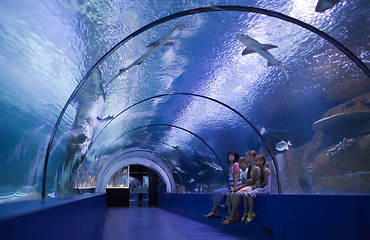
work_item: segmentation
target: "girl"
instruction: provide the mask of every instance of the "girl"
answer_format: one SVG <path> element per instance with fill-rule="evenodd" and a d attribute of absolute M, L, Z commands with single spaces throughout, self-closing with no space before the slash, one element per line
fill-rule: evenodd
<path fill-rule="evenodd" d="M 225 207 L 226 205 L 226 196 L 228 195 L 230 187 L 231 186 L 234 190 L 237 186 L 237 185 L 241 183 L 240 169 L 238 164 L 239 154 L 233 151 L 228 153 L 228 157 L 227 161 L 231 165 L 229 169 L 229 184 L 230 186 L 225 186 L 213 192 L 211 198 L 214 204 L 212 209 L 211 212 L 204 216 L 207 218 L 222 218 L 221 214 L 220 207 Z M 232 209 L 229 209 L 229 214 L 231 210 Z"/>
<path fill-rule="evenodd" d="M 229 211 L 230 215 L 227 216 L 222 223 L 224 225 L 228 225 L 236 222 L 240 222 L 240 218 L 239 209 L 240 199 L 244 196 L 244 192 L 251 190 L 253 185 L 255 187 L 257 186 L 255 185 L 259 178 L 259 167 L 255 165 L 255 158 L 257 154 L 255 151 L 251 150 L 246 153 L 246 156 L 244 162 L 240 160 L 239 164 L 242 166 L 242 164 L 250 164 L 247 171 L 248 175 L 247 180 L 236 188 L 232 190 L 230 197 L 229 205 L 231 205 L 231 211 Z M 244 221 L 247 217 L 248 206 L 246 202 L 244 204 L 245 214 L 244 212 L 242 221 Z"/>
<path fill-rule="evenodd" d="M 244 201 L 248 200 L 249 210 L 246 221 L 244 222 L 248 223 L 252 221 L 256 216 L 254 212 L 254 205 L 254 200 L 258 194 L 266 194 L 270 193 L 271 183 L 271 173 L 268 167 L 268 162 L 267 164 L 266 159 L 263 155 L 259 154 L 258 154 L 255 159 L 255 163 L 260 169 L 260 184 L 255 188 L 251 191 L 247 192 L 245 192 Z"/>

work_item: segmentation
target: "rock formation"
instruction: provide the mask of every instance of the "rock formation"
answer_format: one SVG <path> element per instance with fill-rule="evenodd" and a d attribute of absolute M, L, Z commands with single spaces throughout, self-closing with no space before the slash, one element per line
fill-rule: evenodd
<path fill-rule="evenodd" d="M 283 192 L 302 192 L 325 193 L 370 193 L 370 92 L 365 94 L 330 109 L 318 120 L 313 124 L 313 128 L 316 132 L 311 142 L 290 151 L 284 152 L 284 168 L 281 174 L 283 179 Z"/>

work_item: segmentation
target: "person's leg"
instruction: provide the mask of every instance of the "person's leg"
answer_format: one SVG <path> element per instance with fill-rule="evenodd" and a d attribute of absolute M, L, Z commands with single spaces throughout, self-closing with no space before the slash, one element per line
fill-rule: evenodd
<path fill-rule="evenodd" d="M 216 204 L 214 204 L 212 209 L 211 212 L 204 216 L 204 217 L 209 218 L 221 218 L 220 206 L 219 206 Z"/>
<path fill-rule="evenodd" d="M 230 215 L 230 219 L 232 220 L 236 220 L 240 218 L 239 205 L 240 207 L 240 200 L 242 196 L 243 195 L 237 192 L 233 195 L 232 204 L 232 209 Z"/>
<path fill-rule="evenodd" d="M 251 194 L 247 194 L 249 207 L 248 218 L 247 216 L 246 223 L 247 223 L 251 222 L 256 216 L 256 214 L 254 212 L 254 205 L 253 205 L 254 203 L 253 198 L 249 195 Z"/>
<path fill-rule="evenodd" d="M 231 213 L 232 207 L 232 201 L 233 195 L 234 193 L 229 194 L 231 195 L 227 195 L 226 202 L 228 208 L 228 212 L 226 216 L 221 220 L 224 221 L 229 218 Z"/>
<path fill-rule="evenodd" d="M 221 216 L 221 207 L 218 205 L 214 204 L 215 206 L 214 205 L 215 210 L 214 213 L 215 211 L 216 216 Z"/>
<path fill-rule="evenodd" d="M 216 190 L 212 193 L 211 198 L 211 199 L 214 204 L 212 209 L 210 213 L 204 216 L 206 217 L 215 218 L 215 217 L 219 218 L 223 218 L 221 216 L 220 206 L 226 205 L 225 204 L 226 199 L 226 195 L 229 191 L 229 188 L 227 187 L 223 187 L 221 188 Z"/>
<path fill-rule="evenodd" d="M 230 216 L 232 208 L 232 198 L 234 194 L 233 192 L 231 195 L 227 196 L 227 200 L 228 210 L 228 216 Z"/>
<path fill-rule="evenodd" d="M 248 199 L 249 209 L 249 213 L 254 213 L 254 205 L 253 198 L 248 194 L 247 193 Z"/>
<path fill-rule="evenodd" d="M 231 212 L 229 218 L 223 221 L 222 224 L 223 225 L 229 225 L 232 223 L 239 222 L 240 215 L 239 211 L 239 207 L 241 195 L 242 194 L 236 193 L 231 196 L 232 206 Z"/>
<path fill-rule="evenodd" d="M 245 194 L 243 197 L 244 205 L 244 212 L 243 217 L 241 221 L 245 221 L 247 219 L 248 211 L 249 210 L 248 207 L 249 206 L 248 202 L 248 198 Z"/>

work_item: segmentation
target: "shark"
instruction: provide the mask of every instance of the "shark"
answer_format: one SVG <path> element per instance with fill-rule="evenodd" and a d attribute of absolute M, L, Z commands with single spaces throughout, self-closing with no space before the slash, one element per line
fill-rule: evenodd
<path fill-rule="evenodd" d="M 315 11 L 318 12 L 322 12 L 326 11 L 326 10 L 334 7 L 334 5 L 335 5 L 339 2 L 341 1 L 339 0 L 319 0 L 316 6 Z"/>
<path fill-rule="evenodd" d="M 287 81 L 289 80 L 289 76 L 287 70 L 282 64 L 281 62 L 276 59 L 273 55 L 268 52 L 269 49 L 277 48 L 277 46 L 268 44 L 262 44 L 260 43 L 256 40 L 246 35 L 241 34 L 237 34 L 237 38 L 246 46 L 245 50 L 242 53 L 243 56 L 252 53 L 257 53 L 263 57 L 268 60 L 268 66 L 274 66 L 278 67 L 281 71 L 283 71 L 286 77 Z"/>
<path fill-rule="evenodd" d="M 95 131 L 99 124 L 98 117 L 104 113 L 105 109 L 105 103 L 106 97 L 102 85 L 103 80 L 101 70 L 97 68 L 82 87 L 76 96 L 77 112 L 71 129 L 70 130 L 67 145 L 67 154 L 64 166 L 64 170 L 68 175 L 71 169 L 76 170 L 82 161 L 91 143 Z"/>
<path fill-rule="evenodd" d="M 178 172 L 186 174 L 187 172 L 178 167 L 175 167 L 175 168 L 177 171 Z"/>
<path fill-rule="evenodd" d="M 164 46 L 169 46 L 177 44 L 174 38 L 185 28 L 185 24 L 182 24 L 174 28 L 163 37 L 160 39 L 148 45 L 149 50 L 139 58 L 125 68 L 120 69 L 117 75 L 116 75 L 106 84 L 105 88 L 114 80 L 122 74 L 130 69 L 136 65 L 141 65 L 144 61 L 144 60 Z"/>
<path fill-rule="evenodd" d="M 96 117 L 98 121 L 106 121 L 114 119 L 114 115 L 108 115 L 107 117 L 103 118 L 102 118 L 98 116 Z"/>
<path fill-rule="evenodd" d="M 223 170 L 222 167 L 221 167 L 214 162 L 210 163 L 211 162 L 202 162 L 205 164 L 209 166 L 210 167 L 215 169 L 215 171 L 222 171 Z"/>

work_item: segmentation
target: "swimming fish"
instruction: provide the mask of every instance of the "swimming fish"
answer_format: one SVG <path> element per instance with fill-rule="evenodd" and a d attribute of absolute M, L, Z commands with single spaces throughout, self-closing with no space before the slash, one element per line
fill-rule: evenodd
<path fill-rule="evenodd" d="M 267 131 L 265 127 L 262 127 L 260 130 L 261 135 L 264 135 Z"/>
<path fill-rule="evenodd" d="M 105 121 L 109 120 L 114 119 L 114 115 L 108 115 L 108 116 L 104 118 L 99 118 L 101 117 L 97 116 L 97 120 L 101 121 Z"/>
<path fill-rule="evenodd" d="M 333 7 L 334 7 L 334 5 L 338 3 L 341 0 L 319 0 L 316 6 L 315 11 L 318 12 L 324 12 L 324 11 Z"/>
<path fill-rule="evenodd" d="M 190 178 L 192 179 L 188 180 L 189 183 L 191 183 L 195 181 L 194 178 Z"/>
<path fill-rule="evenodd" d="M 222 171 L 223 170 L 222 167 L 221 167 L 215 163 L 213 161 L 212 163 L 208 162 L 202 162 L 205 164 L 212 168 L 213 168 L 217 171 Z"/>
<path fill-rule="evenodd" d="M 198 175 L 201 176 L 205 174 L 205 173 L 209 171 L 207 170 L 203 170 L 199 171 Z"/>
<path fill-rule="evenodd" d="M 134 66 L 142 64 L 143 61 L 151 55 L 162 47 L 165 46 L 172 45 L 176 44 L 173 38 L 177 36 L 180 32 L 181 30 L 185 28 L 185 24 L 181 24 L 173 29 L 169 32 L 162 38 L 148 45 L 149 49 L 147 52 L 127 67 L 119 70 L 119 73 L 112 79 L 106 84 L 105 88 L 115 79 L 122 74 L 127 71 Z"/>
<path fill-rule="evenodd" d="M 200 165 L 198 163 L 194 162 L 188 162 L 191 164 L 195 166 L 196 167 L 200 167 Z"/>
<path fill-rule="evenodd" d="M 178 170 L 176 171 L 184 174 L 188 173 L 184 171 L 180 168 L 179 167 L 175 167 L 175 169 Z"/>
<path fill-rule="evenodd" d="M 276 147 L 276 150 L 280 151 L 289 150 L 289 146 L 293 146 L 292 145 L 290 141 L 286 142 L 283 140 L 280 141 L 280 142 L 276 144 L 275 149 Z"/>
<path fill-rule="evenodd" d="M 287 70 L 282 64 L 280 61 L 279 61 L 272 55 L 267 51 L 270 49 L 276 48 L 278 47 L 273 45 L 267 44 L 261 44 L 256 40 L 248 36 L 241 34 L 237 34 L 237 38 L 244 44 L 247 45 L 245 49 L 242 53 L 242 55 L 244 55 L 252 53 L 257 53 L 263 57 L 268 60 L 268 66 L 276 66 L 282 71 L 283 71 L 286 76 L 287 81 L 289 80 L 289 76 Z"/>
<path fill-rule="evenodd" d="M 174 146 L 173 148 L 177 151 L 182 152 L 181 148 L 178 146 Z"/>

